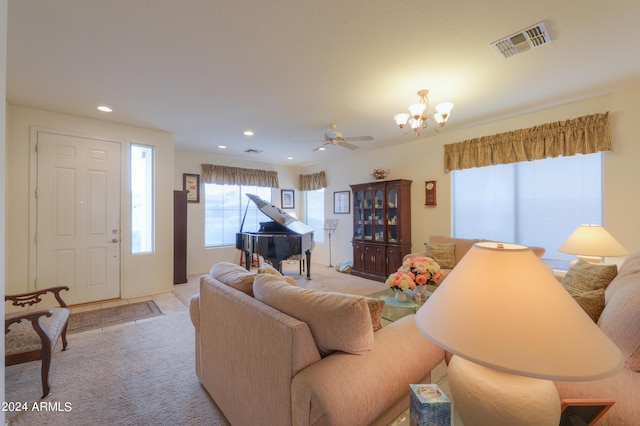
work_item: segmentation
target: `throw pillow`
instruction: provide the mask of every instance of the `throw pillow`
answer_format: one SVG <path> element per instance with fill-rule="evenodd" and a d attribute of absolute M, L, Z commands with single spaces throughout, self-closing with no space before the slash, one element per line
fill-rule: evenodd
<path fill-rule="evenodd" d="M 374 332 L 382 328 L 382 315 L 385 304 L 384 300 L 369 297 L 365 297 L 370 312 L 372 327 Z"/>
<path fill-rule="evenodd" d="M 288 285 L 283 280 L 268 274 L 260 274 L 255 278 L 253 287 L 256 299 L 282 312 L 306 323 L 310 330 L 321 355 L 325 356 L 335 351 L 341 351 L 354 354 L 364 353 L 373 349 L 374 338 L 370 313 L 365 297 L 336 293 L 315 291 Z"/>
<path fill-rule="evenodd" d="M 589 291 L 600 289 L 605 289 L 617 274 L 617 265 L 593 264 L 587 262 L 583 260 L 579 260 L 576 264 L 572 266 L 562 280 L 562 284 L 567 290 L 572 295 L 580 294 Z"/>
<path fill-rule="evenodd" d="M 253 297 L 253 282 L 256 274 L 246 270 L 244 267 L 228 262 L 220 262 L 212 266 L 210 272 L 211 277 L 229 286 L 245 293 Z"/>
<path fill-rule="evenodd" d="M 276 269 L 271 265 L 267 263 L 263 263 L 263 265 L 262 266 L 258 268 L 258 274 L 270 274 L 283 279 L 283 275 Z"/>
<path fill-rule="evenodd" d="M 456 266 L 455 253 L 455 243 L 451 243 L 435 244 L 425 243 L 425 250 L 426 256 L 432 258 L 441 268 L 446 269 L 452 269 Z"/>
<path fill-rule="evenodd" d="M 601 288 L 596 290 L 588 291 L 579 294 L 573 295 L 574 300 L 578 303 L 594 322 L 597 322 L 605 306 L 605 289 Z"/>
<path fill-rule="evenodd" d="M 271 265 L 264 263 L 258 270 L 258 274 L 269 274 L 283 279 L 287 283 L 294 286 L 298 285 L 295 279 L 291 277 L 285 276 L 276 269 Z"/>

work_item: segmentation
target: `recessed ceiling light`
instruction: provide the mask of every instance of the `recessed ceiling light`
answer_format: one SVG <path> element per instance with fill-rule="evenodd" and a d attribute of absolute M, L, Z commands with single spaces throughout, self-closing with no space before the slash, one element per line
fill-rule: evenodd
<path fill-rule="evenodd" d="M 323 151 L 327 148 L 323 147 L 318 148 L 319 151 Z"/>
<path fill-rule="evenodd" d="M 288 160 L 292 160 L 294 158 L 290 156 L 287 157 Z"/>
<path fill-rule="evenodd" d="M 103 105 L 99 106 L 98 105 L 97 109 L 103 112 L 112 112 L 112 109 L 110 107 Z"/>
<path fill-rule="evenodd" d="M 222 149 L 226 149 L 227 147 L 224 145 L 218 145 L 218 148 Z"/>
<path fill-rule="evenodd" d="M 249 130 L 247 130 L 242 133 L 246 136 L 252 136 L 254 135 L 253 131 Z"/>

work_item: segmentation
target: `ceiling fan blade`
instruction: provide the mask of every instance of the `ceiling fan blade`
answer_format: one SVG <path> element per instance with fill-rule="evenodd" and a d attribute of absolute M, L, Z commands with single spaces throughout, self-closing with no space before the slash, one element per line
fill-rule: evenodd
<path fill-rule="evenodd" d="M 345 141 L 342 141 L 338 142 L 338 144 L 343 147 L 352 150 L 354 150 L 358 148 L 357 146 L 349 143 Z"/>
<path fill-rule="evenodd" d="M 348 137 L 344 138 L 345 140 L 350 141 L 369 141 L 375 139 L 371 136 L 358 136 L 354 137 Z"/>

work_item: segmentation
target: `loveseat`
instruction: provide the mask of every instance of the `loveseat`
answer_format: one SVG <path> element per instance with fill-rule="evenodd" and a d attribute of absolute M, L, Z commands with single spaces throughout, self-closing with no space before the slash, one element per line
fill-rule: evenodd
<path fill-rule="evenodd" d="M 377 324 L 377 315 L 372 316 L 370 306 L 377 305 L 366 297 L 308 290 L 290 284 L 281 277 L 269 274 L 254 274 L 237 265 L 223 262 L 212 266 L 210 274 L 200 277 L 200 293 L 191 299 L 190 312 L 195 331 L 196 373 L 202 384 L 232 425 L 386 425 L 409 407 L 409 383 L 430 383 L 431 370 L 444 359 L 444 351 L 425 338 L 415 326 L 413 314 L 381 328 Z"/>
<path fill-rule="evenodd" d="M 614 376 L 603 380 L 584 382 L 556 382 L 561 399 L 607 399 L 616 400 L 614 404 L 597 423 L 597 426 L 610 426 L 640 425 L 640 250 L 627 257 L 620 267 L 616 276 L 608 285 L 604 293 L 604 307 L 597 320 L 599 328 L 621 349 L 625 362 L 622 371 Z"/>
<path fill-rule="evenodd" d="M 404 256 L 403 260 L 409 257 L 427 256 L 433 258 L 439 264 L 443 277 L 443 281 L 451 270 L 455 267 L 476 242 L 490 241 L 483 239 L 468 239 L 434 235 L 429 237 L 428 242 L 424 244 L 425 250 L 408 254 Z M 538 257 L 542 257 L 545 251 L 543 247 L 530 247 Z"/>

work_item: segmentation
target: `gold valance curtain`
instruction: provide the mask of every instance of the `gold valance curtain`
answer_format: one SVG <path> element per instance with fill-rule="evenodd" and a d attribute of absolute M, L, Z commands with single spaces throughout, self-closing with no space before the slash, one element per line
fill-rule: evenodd
<path fill-rule="evenodd" d="M 299 189 L 302 191 L 307 191 L 320 189 L 326 187 L 327 185 L 325 172 L 323 171 L 314 174 L 300 175 L 299 180 Z"/>
<path fill-rule="evenodd" d="M 226 184 L 235 185 L 249 185 L 254 186 L 279 188 L 278 176 L 276 171 L 253 169 L 207 164 L 202 164 L 202 178 L 204 183 Z"/>
<path fill-rule="evenodd" d="M 533 127 L 464 141 L 444 146 L 444 162 L 445 172 L 455 170 L 499 164 L 505 164 L 553 157 L 595 153 L 601 151 L 611 150 L 611 145 L 609 113 L 606 112 Z"/>

